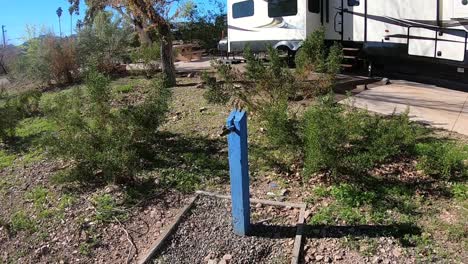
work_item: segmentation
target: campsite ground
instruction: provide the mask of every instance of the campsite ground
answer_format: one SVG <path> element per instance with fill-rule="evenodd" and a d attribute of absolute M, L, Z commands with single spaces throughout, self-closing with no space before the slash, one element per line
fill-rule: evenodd
<path fill-rule="evenodd" d="M 130 259 L 134 262 L 157 238 L 196 189 L 228 193 L 229 189 L 226 138 L 219 134 L 231 107 L 208 104 L 203 97 L 204 89 L 197 88 L 200 81 L 199 76 L 178 78 L 178 86 L 172 89 L 172 105 L 165 124 L 161 128 L 161 147 L 167 153 L 160 168 L 143 172 L 144 184 L 132 186 L 107 185 L 96 189 L 80 185 L 55 183 L 61 171 L 71 165 L 62 161 L 49 159 L 38 142 L 43 132 L 55 129 L 44 116 L 23 120 L 17 131 L 18 139 L 17 147 L 0 152 L 0 263 L 123 263 Z M 323 262 L 350 263 L 418 263 L 424 262 L 463 263 L 468 257 L 468 206 L 466 198 L 466 183 L 450 183 L 424 175 L 416 166 L 416 161 L 411 159 L 399 159 L 375 168 L 371 173 L 372 188 L 363 193 L 353 189 L 351 181 L 339 184 L 326 181 L 323 174 L 317 174 L 310 178 L 305 178 L 300 164 L 291 153 L 269 147 L 262 136 L 266 132 L 255 116 L 249 116 L 250 169 L 252 197 L 285 201 L 299 201 L 308 203 L 306 235 L 303 261 L 307 263 Z M 149 85 L 150 81 L 142 77 L 125 77 L 112 81 L 113 90 L 124 101 L 136 102 L 142 98 L 139 87 Z M 437 130 L 430 132 L 439 137 L 451 138 L 460 144 L 468 142 L 468 138 L 458 134 Z M 44 93 L 43 100 L 74 89 L 81 89 L 79 85 L 64 90 Z M 293 102 L 296 110 L 303 111 L 312 101 Z M 270 157 L 281 158 L 285 163 L 277 163 Z M 235 254 L 231 263 L 237 263 Z"/>

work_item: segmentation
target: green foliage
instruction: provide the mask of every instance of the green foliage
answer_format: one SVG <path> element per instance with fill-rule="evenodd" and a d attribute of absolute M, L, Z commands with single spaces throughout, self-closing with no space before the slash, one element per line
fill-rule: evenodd
<path fill-rule="evenodd" d="M 114 198 L 109 194 L 103 194 L 105 195 L 100 195 L 93 198 L 92 202 L 96 209 L 95 217 L 97 221 L 104 222 L 114 222 L 116 219 L 121 220 L 125 220 L 128 216 L 125 210 L 121 209 L 117 204 Z"/>
<path fill-rule="evenodd" d="M 36 187 L 26 194 L 26 199 L 30 200 L 38 210 L 39 209 L 45 208 L 48 202 L 49 191 L 46 188 L 38 186 L 40 187 Z"/>
<path fill-rule="evenodd" d="M 11 216 L 10 221 L 10 226 L 12 231 L 14 232 L 25 231 L 32 232 L 36 231 L 36 224 L 32 218 L 23 211 L 18 211 Z"/>
<path fill-rule="evenodd" d="M 258 114 L 261 120 L 267 128 L 267 136 L 273 145 L 283 145 L 295 142 L 296 138 L 293 127 L 291 127 L 293 123 L 289 116 L 288 109 L 288 102 L 289 98 L 294 97 L 297 91 L 295 79 L 280 57 L 278 51 L 269 46 L 268 52 L 270 61 L 266 66 L 260 59 L 255 57 L 249 48 L 245 49 L 244 56 L 247 60 L 245 77 L 248 84 L 243 91 L 238 93 L 237 96 L 241 100 L 252 110 Z"/>
<path fill-rule="evenodd" d="M 457 183 L 452 186 L 451 191 L 456 200 L 465 201 L 468 199 L 468 184 L 464 183 Z"/>
<path fill-rule="evenodd" d="M 466 146 L 465 147 L 459 146 L 454 143 L 446 142 L 442 142 L 434 141 L 436 142 L 422 143 L 417 144 L 415 149 L 416 153 L 419 157 L 418 162 L 418 168 L 422 170 L 429 175 L 440 177 L 444 179 L 453 179 L 462 176 L 468 176 L 468 168 L 465 163 L 468 158 L 468 150 Z"/>
<path fill-rule="evenodd" d="M 4 141 L 13 138 L 15 135 L 15 130 L 18 125 L 22 119 L 38 114 L 39 110 L 39 104 L 41 93 L 37 91 L 29 91 L 23 92 L 15 96 L 8 96 L 4 92 L 0 90 L 0 120 L 3 122 L 0 122 L 0 140 Z"/>
<path fill-rule="evenodd" d="M 210 76 L 208 73 L 204 72 L 202 75 L 202 79 L 206 90 L 204 94 L 204 97 L 209 103 L 214 104 L 224 105 L 229 101 L 230 97 L 230 96 L 229 92 L 225 90 L 226 84 L 222 84 L 217 82 L 216 78 Z M 219 68 L 222 68 L 226 66 L 230 67 L 226 65 L 221 66 L 221 64 Z"/>
<path fill-rule="evenodd" d="M 200 5 L 196 5 L 193 1 L 187 1 L 181 13 L 181 16 L 187 19 L 186 23 L 180 23 L 174 33 L 176 38 L 188 42 L 198 42 L 203 49 L 210 50 L 215 49 L 224 31 L 227 32 L 227 22 L 225 19 L 224 9 L 221 2 L 217 2 L 217 8 L 211 8 L 208 10 L 199 10 Z"/>
<path fill-rule="evenodd" d="M 144 69 L 146 70 L 148 74 L 154 73 L 157 69 L 158 64 L 156 63 L 161 60 L 161 44 L 159 41 L 155 41 L 149 45 L 143 45 L 141 46 L 131 53 L 131 57 L 133 62 L 143 62 L 146 68 Z"/>
<path fill-rule="evenodd" d="M 321 28 L 315 31 L 308 36 L 304 41 L 301 48 L 296 55 L 296 66 L 299 70 L 303 71 L 308 70 L 313 70 L 319 72 L 326 72 L 326 56 L 325 33 L 325 28 L 321 26 Z"/>
<path fill-rule="evenodd" d="M 110 181 L 123 183 L 133 180 L 135 171 L 141 166 L 139 153 L 140 145 L 153 138 L 160 124 L 164 121 L 167 110 L 170 93 L 163 80 L 156 79 L 151 88 L 147 91 L 145 100 L 136 106 L 127 106 L 117 109 L 112 106 L 113 100 L 108 78 L 92 70 L 86 77 L 86 90 L 76 89 L 71 93 L 57 95 L 52 104 L 50 116 L 57 126 L 62 127 L 59 131 L 50 133 L 46 144 L 49 148 L 51 154 L 65 159 L 74 161 L 75 166 L 69 175 L 71 180 L 80 179 L 84 181 Z M 65 180 L 62 176 L 60 180 Z"/>
<path fill-rule="evenodd" d="M 112 13 L 104 11 L 98 13 L 94 19 L 92 24 L 88 25 L 79 32 L 77 46 L 78 61 L 80 66 L 84 69 L 88 69 L 90 65 L 95 66 L 100 72 L 111 73 L 115 71 L 117 64 L 129 59 L 127 50 L 131 43 L 131 32 L 129 28 L 123 26 L 121 20 L 113 18 Z"/>
<path fill-rule="evenodd" d="M 8 167 L 12 166 L 14 161 L 15 161 L 16 157 L 15 155 L 8 154 L 8 153 L 2 150 L 0 150 L 0 170 L 1 170 Z"/>
<path fill-rule="evenodd" d="M 69 83 L 73 82 L 77 78 L 78 72 L 78 65 L 76 61 L 76 53 L 74 39 L 66 39 L 56 38 L 52 33 L 42 33 L 41 37 L 33 26 L 27 29 L 29 35 L 27 41 L 23 46 L 24 52 L 17 60 L 13 67 L 13 75 L 18 79 L 23 80 L 28 82 L 33 81 L 42 84 L 50 84 L 54 83 L 58 84 Z"/>
<path fill-rule="evenodd" d="M 340 71 L 343 58 L 343 53 L 341 44 L 335 42 L 331 47 L 327 47 L 325 43 L 325 29 L 322 27 L 311 34 L 306 38 L 296 56 L 296 70 L 300 77 L 307 79 L 310 71 L 321 73 L 314 82 L 307 84 L 303 89 L 306 96 L 314 96 L 326 94 L 331 91 L 336 83 L 336 76 Z"/>
<path fill-rule="evenodd" d="M 350 173 L 354 175 L 362 173 L 378 164 L 401 154 L 407 153 L 415 144 L 418 130 L 410 123 L 408 113 L 397 116 L 395 115 L 388 118 L 372 115 L 363 110 L 352 110 L 335 104 L 331 93 L 320 99 L 320 103 L 310 108 L 304 116 L 305 138 L 305 167 L 308 175 L 323 170 L 330 170 L 335 176 L 340 173 Z"/>

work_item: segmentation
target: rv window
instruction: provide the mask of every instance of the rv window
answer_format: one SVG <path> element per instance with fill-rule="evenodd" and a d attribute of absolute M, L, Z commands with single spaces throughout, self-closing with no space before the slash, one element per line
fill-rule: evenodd
<path fill-rule="evenodd" d="M 268 3 L 268 16 L 271 17 L 275 17 L 292 16 L 297 15 L 298 12 L 297 7 L 297 0 L 269 0 Z"/>
<path fill-rule="evenodd" d="M 238 18 L 249 17 L 254 15 L 254 1 L 252 0 L 247 0 L 249 1 L 245 1 L 234 3 L 232 7 L 232 11 L 233 17 L 234 19 Z"/>
<path fill-rule="evenodd" d="M 308 0 L 308 6 L 309 12 L 316 13 L 320 13 L 320 0 Z"/>
<path fill-rule="evenodd" d="M 360 0 L 348 0 L 348 6 L 359 6 L 360 4 Z"/>

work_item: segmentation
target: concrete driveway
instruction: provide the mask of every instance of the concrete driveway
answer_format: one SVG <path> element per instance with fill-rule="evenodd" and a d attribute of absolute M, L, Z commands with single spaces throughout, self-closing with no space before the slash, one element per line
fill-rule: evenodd
<path fill-rule="evenodd" d="M 355 95 L 352 99 L 355 106 L 361 108 L 366 108 L 370 111 L 388 115 L 394 112 L 399 113 L 406 111 L 409 107 L 410 116 L 412 120 L 427 123 L 434 127 L 456 132 L 461 134 L 468 135 L 468 93 L 424 84 L 402 81 L 392 81 L 392 84 L 374 87 Z M 342 103 L 350 103 L 345 101 Z"/>

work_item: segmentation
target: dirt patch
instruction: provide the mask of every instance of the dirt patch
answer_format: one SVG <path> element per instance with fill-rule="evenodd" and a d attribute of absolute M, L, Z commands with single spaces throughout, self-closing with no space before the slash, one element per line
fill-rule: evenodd
<path fill-rule="evenodd" d="M 258 205 L 251 207 L 252 220 L 254 225 L 251 236 L 242 237 L 235 235 L 232 229 L 230 209 L 230 201 L 209 197 L 201 197 L 195 202 L 193 210 L 184 219 L 154 262 L 155 263 L 290 263 L 298 215 L 297 209 L 285 208 L 279 208 L 268 206 Z"/>

